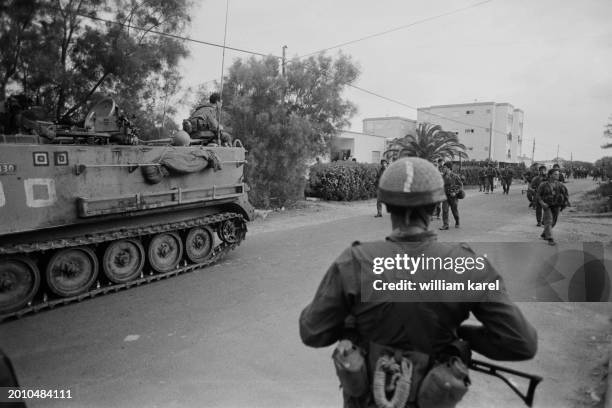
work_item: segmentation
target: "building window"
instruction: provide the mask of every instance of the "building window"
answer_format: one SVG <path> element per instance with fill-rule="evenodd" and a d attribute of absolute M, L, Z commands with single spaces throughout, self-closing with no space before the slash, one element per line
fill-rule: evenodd
<path fill-rule="evenodd" d="M 473 147 L 471 146 L 467 147 L 466 148 L 466 149 L 472 151 L 473 149 Z"/>
<path fill-rule="evenodd" d="M 491 113 L 491 109 L 486 109 L 486 113 L 489 114 Z"/>
<path fill-rule="evenodd" d="M 468 133 L 474 133 L 474 129 L 465 129 L 465 133 L 467 134 Z"/>
<path fill-rule="evenodd" d="M 512 135 L 510 131 L 507 136 L 508 143 L 509 142 L 513 141 L 512 140 Z"/>
<path fill-rule="evenodd" d="M 372 151 L 372 163 L 379 163 L 381 159 L 381 152 L 379 151 Z"/>
<path fill-rule="evenodd" d="M 488 146 L 485 146 L 484 149 L 486 151 L 490 150 L 489 149 Z"/>
<path fill-rule="evenodd" d="M 512 150 L 508 149 L 507 154 L 507 158 L 510 159 L 511 159 L 511 151 Z"/>
<path fill-rule="evenodd" d="M 474 114 L 474 110 L 466 110 L 466 115 Z"/>

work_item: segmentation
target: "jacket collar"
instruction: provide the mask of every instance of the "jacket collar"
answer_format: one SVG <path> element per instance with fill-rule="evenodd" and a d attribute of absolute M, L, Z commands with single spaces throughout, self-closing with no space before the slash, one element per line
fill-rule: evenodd
<path fill-rule="evenodd" d="M 396 228 L 386 239 L 387 241 L 396 242 L 410 242 L 433 241 L 437 241 L 437 237 L 434 231 L 429 230 L 418 233 L 411 233 L 403 232 Z"/>

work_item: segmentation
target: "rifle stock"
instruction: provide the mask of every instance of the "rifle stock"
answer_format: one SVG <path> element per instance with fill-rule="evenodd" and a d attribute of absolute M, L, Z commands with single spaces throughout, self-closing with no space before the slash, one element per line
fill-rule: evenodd
<path fill-rule="evenodd" d="M 524 401 L 527 406 L 531 407 L 533 403 L 536 387 L 542 381 L 542 377 L 536 375 L 530 374 L 504 367 L 482 361 L 476 359 L 472 359 L 469 366 L 471 370 L 477 371 L 500 378 L 504 382 Z M 507 373 L 519 377 L 525 378 L 529 380 L 529 384 L 527 393 L 523 394 L 519 388 L 515 385 L 506 377 L 500 373 Z"/>

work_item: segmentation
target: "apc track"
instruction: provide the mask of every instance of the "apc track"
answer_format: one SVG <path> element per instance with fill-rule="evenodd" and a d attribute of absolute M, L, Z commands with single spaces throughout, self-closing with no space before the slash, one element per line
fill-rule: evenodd
<path fill-rule="evenodd" d="M 185 221 L 146 225 L 102 233 L 81 235 L 68 238 L 39 242 L 0 246 L 0 262 L 18 261 L 31 269 L 32 280 L 29 291 L 23 298 L 22 304 L 5 313 L 0 313 L 0 322 L 75 302 L 182 274 L 207 266 L 221 259 L 225 254 L 239 245 L 244 238 L 247 231 L 245 219 L 241 214 L 228 212 L 190 219 Z M 86 287 L 80 293 L 70 294 L 70 290 L 64 290 L 55 283 L 55 291 L 49 285 L 49 272 L 41 274 L 38 268 L 39 264 L 49 270 L 49 264 L 65 248 L 72 248 L 86 255 L 92 254 L 90 275 L 86 279 Z M 120 269 L 125 263 L 125 256 L 120 252 L 111 252 L 110 261 L 107 255 L 111 246 L 120 242 L 127 243 L 134 248 L 140 248 L 141 258 L 136 272 L 132 269 L 129 276 L 116 275 L 113 283 L 107 273 L 98 273 L 100 261 L 113 264 Z M 170 253 L 167 243 L 163 242 L 159 245 L 155 239 L 160 237 L 173 237 L 177 239 L 174 253 L 178 260 L 172 260 L 170 269 L 164 264 L 164 256 Z M 0 275 L 0 286 L 19 285 L 15 278 Z M 77 278 L 80 271 L 74 272 L 64 267 L 60 272 L 60 278 Z M 218 236 L 221 242 L 215 246 L 214 232 Z M 145 241 L 148 246 L 145 254 L 145 248 L 141 241 Z M 145 262 L 148 269 L 145 274 Z"/>

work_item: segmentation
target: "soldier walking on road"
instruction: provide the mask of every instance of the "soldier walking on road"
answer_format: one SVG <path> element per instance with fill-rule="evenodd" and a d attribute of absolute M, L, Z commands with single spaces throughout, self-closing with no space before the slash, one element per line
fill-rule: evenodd
<path fill-rule="evenodd" d="M 443 168 L 443 174 L 444 188 L 446 196 L 446 200 L 442 204 L 442 213 L 443 225 L 440 230 L 449 230 L 449 207 L 452 212 L 456 228 L 460 228 L 458 205 L 459 195 L 462 188 L 462 183 L 460 177 L 451 171 L 452 164 L 448 161 Z"/>
<path fill-rule="evenodd" d="M 492 165 L 494 164 L 489 164 L 489 165 L 486 170 L 486 189 L 485 191 L 488 195 L 489 191 L 493 194 L 494 188 L 494 182 L 495 178 L 498 174 L 497 169 Z"/>
<path fill-rule="evenodd" d="M 431 215 L 436 203 L 445 199 L 444 183 L 436 167 L 423 159 L 409 157 L 392 163 L 381 178 L 378 194 L 391 216 L 392 234 L 384 240 L 367 243 L 355 242 L 334 261 L 323 278 L 312 301 L 302 312 L 299 319 L 300 336 L 304 344 L 313 347 L 327 347 L 339 341 L 333 357 L 348 355 L 355 356 L 354 372 L 341 371 L 347 366 L 336 365 L 346 408 L 398 407 L 454 407 L 467 389 L 467 359 L 463 353 L 455 354 L 455 344 L 465 344 L 468 356 L 471 349 L 489 358 L 497 360 L 525 360 L 534 357 L 537 347 L 537 334 L 518 308 L 509 298 L 500 275 L 486 260 L 483 271 L 467 270 L 461 279 L 477 282 L 500 282 L 503 288 L 483 296 L 470 291 L 463 292 L 443 302 L 422 302 L 422 295 L 398 303 L 391 298 L 367 303 L 367 295 L 362 292 L 364 280 L 371 277 L 375 260 L 393 258 L 401 255 L 463 258 L 474 257 L 474 252 L 465 244 L 438 243 L 434 232 L 428 229 Z M 450 365 L 459 370 L 455 373 L 446 390 L 433 380 L 437 369 Z M 397 361 L 400 377 L 394 390 L 386 387 L 385 363 Z M 382 272 L 381 279 L 392 283 L 397 271 L 389 269 Z M 429 281 L 431 272 L 412 275 L 414 281 Z M 452 270 L 441 270 L 436 278 L 449 278 L 456 273 Z M 465 324 L 471 313 L 481 324 Z M 458 301 L 463 296 L 475 297 Z"/>
<path fill-rule="evenodd" d="M 481 165 L 478 172 L 479 188 L 479 192 L 484 192 L 486 191 L 487 181 L 486 169 L 485 167 Z"/>
<path fill-rule="evenodd" d="M 376 186 L 378 186 L 381 177 L 388 165 L 388 161 L 384 159 L 380 161 L 380 168 L 378 169 L 376 181 Z M 382 205 L 379 199 L 377 199 L 376 205 L 377 211 L 377 215 L 376 213 L 375 217 L 382 217 Z"/>
<path fill-rule="evenodd" d="M 559 164 L 555 163 L 552 168 L 559 171 L 559 177 L 558 181 L 562 183 L 565 183 L 566 181 L 565 177 L 561 169 Z"/>
<path fill-rule="evenodd" d="M 511 168 L 507 165 L 502 169 L 500 176 L 501 181 L 504 194 L 508 195 L 509 193 L 510 186 L 512 183 L 513 176 L 513 172 Z"/>
<path fill-rule="evenodd" d="M 546 180 L 546 167 L 543 165 L 538 168 L 539 175 L 533 178 L 530 185 L 530 188 L 533 192 L 533 197 L 534 197 L 533 201 L 535 208 L 536 214 L 537 226 L 542 226 L 542 207 L 536 197 L 539 185 Z"/>
<path fill-rule="evenodd" d="M 543 210 L 543 215 L 542 222 L 544 226 L 544 230 L 540 237 L 547 240 L 550 245 L 556 245 L 552 235 L 552 229 L 556 225 L 560 211 L 569 205 L 568 192 L 565 186 L 559 180 L 559 170 L 554 168 L 548 171 L 548 179 L 539 185 L 536 195 L 536 199 Z"/>

